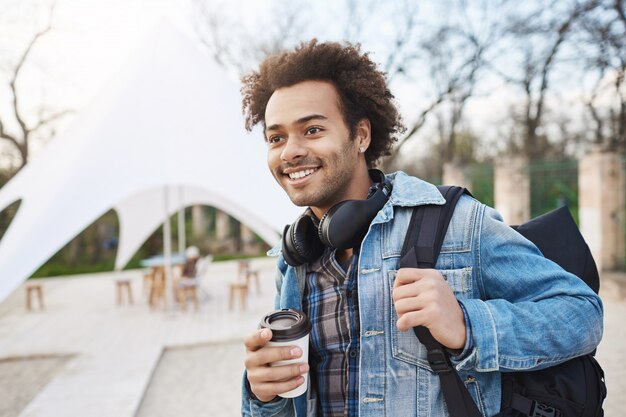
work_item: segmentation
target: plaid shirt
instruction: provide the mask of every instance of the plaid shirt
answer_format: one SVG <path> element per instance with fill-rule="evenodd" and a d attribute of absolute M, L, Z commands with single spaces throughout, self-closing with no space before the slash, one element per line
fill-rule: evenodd
<path fill-rule="evenodd" d="M 309 264 L 303 300 L 303 308 L 311 321 L 310 350 L 309 355 L 311 383 L 317 386 L 319 405 L 319 415 L 326 417 L 350 417 L 358 415 L 359 336 L 360 330 L 356 274 L 358 257 L 354 255 L 346 272 L 335 258 L 335 251 L 327 249 L 318 260 Z"/>

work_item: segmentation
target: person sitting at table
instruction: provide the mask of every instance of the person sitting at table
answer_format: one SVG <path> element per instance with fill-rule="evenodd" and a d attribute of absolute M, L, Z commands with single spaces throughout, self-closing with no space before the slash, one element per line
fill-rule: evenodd
<path fill-rule="evenodd" d="M 191 246 L 185 250 L 185 262 L 180 277 L 175 278 L 174 285 L 174 290 L 176 299 L 184 310 L 186 310 L 186 300 L 189 295 L 192 297 L 196 311 L 198 307 L 197 292 L 198 283 L 196 279 L 198 262 L 200 258 L 200 253 L 198 248 L 194 246 Z"/>
<path fill-rule="evenodd" d="M 200 257 L 199 249 L 195 246 L 191 246 L 186 249 L 185 254 L 185 263 L 183 267 L 182 276 L 184 278 L 195 278 L 197 273 L 197 263 Z"/>

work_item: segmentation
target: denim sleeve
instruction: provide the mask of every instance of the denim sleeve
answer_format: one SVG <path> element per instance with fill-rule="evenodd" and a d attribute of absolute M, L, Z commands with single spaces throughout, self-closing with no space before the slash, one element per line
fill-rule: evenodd
<path fill-rule="evenodd" d="M 264 403 L 251 397 L 248 384 L 246 382 L 247 378 L 247 374 L 244 372 L 242 384 L 242 417 L 267 417 L 271 416 L 276 417 L 286 417 L 295 415 L 293 408 L 293 401 L 283 398 L 279 398 L 275 401 Z"/>
<path fill-rule="evenodd" d="M 460 352 L 449 351 L 451 363 L 458 369 L 462 369 L 462 365 L 466 360 L 474 351 L 473 347 L 473 342 L 472 331 L 470 322 L 469 317 L 465 308 L 463 304 L 459 302 L 463 313 L 466 326 L 466 340 L 464 346 Z"/>
<path fill-rule="evenodd" d="M 479 371 L 508 371 L 544 368 L 593 351 L 601 340 L 603 329 L 603 308 L 600 298 L 580 279 L 544 257 L 536 246 L 505 224 L 495 210 L 483 206 L 485 210 L 475 236 L 475 277 L 482 299 L 468 299 L 460 300 L 468 319 L 472 337 L 470 350 L 458 365 L 457 369 L 475 369 Z"/>

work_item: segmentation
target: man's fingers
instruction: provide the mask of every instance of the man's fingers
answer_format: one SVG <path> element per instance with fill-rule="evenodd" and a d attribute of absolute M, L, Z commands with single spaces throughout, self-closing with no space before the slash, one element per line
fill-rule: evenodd
<path fill-rule="evenodd" d="M 245 361 L 245 366 L 247 370 L 249 370 L 254 367 L 265 366 L 271 363 L 286 360 L 296 359 L 302 356 L 302 350 L 296 346 L 286 346 L 278 347 L 266 346 L 268 347 L 254 351 L 249 351 Z"/>
<path fill-rule="evenodd" d="M 399 319 L 396 324 L 399 330 L 403 331 L 407 331 L 413 327 L 420 326 L 425 324 L 423 320 L 423 314 L 419 311 L 414 311 L 403 314 Z"/>
<path fill-rule="evenodd" d="M 248 336 L 244 339 L 244 343 L 246 350 L 251 351 L 255 351 L 265 346 L 272 337 L 272 333 L 270 329 L 259 329 Z"/>
<path fill-rule="evenodd" d="M 248 372 L 248 379 L 253 383 L 284 382 L 304 374 L 309 371 L 309 365 L 306 363 L 299 363 L 272 367 L 263 367 L 255 368 Z"/>
<path fill-rule="evenodd" d="M 299 376 L 289 380 L 280 382 L 270 382 L 257 384 L 253 387 L 251 386 L 252 390 L 256 397 L 263 401 L 267 401 L 273 398 L 278 395 L 292 390 L 300 386 L 305 382 L 305 378 L 303 376 Z"/>
<path fill-rule="evenodd" d="M 409 284 L 419 280 L 423 277 L 425 269 L 407 268 L 402 268 L 397 271 L 394 283 L 394 288 L 396 288 L 406 284 Z"/>
<path fill-rule="evenodd" d="M 395 304 L 401 299 L 414 297 L 418 295 L 418 288 L 414 285 L 401 285 L 403 286 L 394 287 L 392 291 L 392 297 Z"/>
<path fill-rule="evenodd" d="M 423 301 L 422 301 L 420 297 L 411 297 L 407 298 L 398 299 L 394 304 L 394 308 L 396 312 L 399 317 L 404 314 L 413 311 L 418 311 L 422 309 L 425 305 Z"/>

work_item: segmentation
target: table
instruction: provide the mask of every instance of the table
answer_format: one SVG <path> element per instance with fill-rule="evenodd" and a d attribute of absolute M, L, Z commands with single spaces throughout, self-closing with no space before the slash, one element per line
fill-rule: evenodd
<path fill-rule="evenodd" d="M 166 260 L 164 255 L 157 255 L 140 261 L 140 265 L 143 267 L 148 267 L 151 269 L 149 273 L 144 276 L 144 289 L 146 281 L 148 281 L 150 286 L 148 297 L 148 303 L 152 308 L 156 308 L 162 302 L 164 310 L 167 308 L 165 293 L 166 287 L 166 273 L 165 269 L 166 265 Z M 175 266 L 184 265 L 186 259 L 183 253 L 173 253 L 170 258 L 170 265 Z"/>

